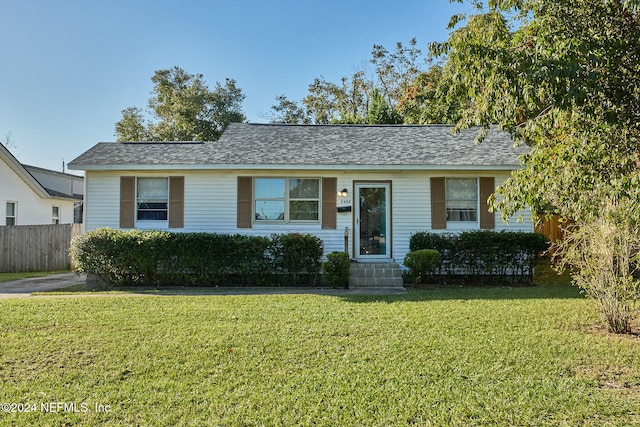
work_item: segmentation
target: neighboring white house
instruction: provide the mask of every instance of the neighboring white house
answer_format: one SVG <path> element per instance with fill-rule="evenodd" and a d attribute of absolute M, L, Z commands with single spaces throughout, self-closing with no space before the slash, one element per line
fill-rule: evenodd
<path fill-rule="evenodd" d="M 21 164 L 4 146 L 0 143 L 0 201 L 3 214 L 0 218 L 0 225 L 29 225 L 74 223 L 74 211 L 80 211 L 83 197 L 82 184 L 83 178 L 75 175 L 67 174 Z"/>
<path fill-rule="evenodd" d="M 534 231 L 531 221 L 501 223 L 499 213 L 488 213 L 487 198 L 519 165 L 518 156 L 526 152 L 526 147 L 515 147 L 507 134 L 492 129 L 482 144 L 474 143 L 475 129 L 452 135 L 452 126 L 390 126 L 231 124 L 218 142 L 168 142 L 99 143 L 71 162 L 68 167 L 85 171 L 85 230 L 101 227 L 151 229 L 268 235 L 274 233 L 299 232 L 315 234 L 324 241 L 325 253 L 343 250 L 346 238 L 350 255 L 357 260 L 402 260 L 409 249 L 409 236 L 418 231 L 455 231 L 483 229 Z"/>

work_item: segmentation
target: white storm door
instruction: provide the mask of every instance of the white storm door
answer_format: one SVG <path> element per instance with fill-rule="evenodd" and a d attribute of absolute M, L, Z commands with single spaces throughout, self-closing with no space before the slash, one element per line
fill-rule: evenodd
<path fill-rule="evenodd" d="M 390 210 L 390 183 L 355 183 L 354 215 L 355 219 L 354 230 L 355 256 L 360 259 L 389 259 L 391 255 L 391 233 Z"/>

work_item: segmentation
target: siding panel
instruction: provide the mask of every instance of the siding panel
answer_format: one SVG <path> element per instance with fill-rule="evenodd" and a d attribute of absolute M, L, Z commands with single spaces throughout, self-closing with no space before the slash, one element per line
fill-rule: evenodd
<path fill-rule="evenodd" d="M 52 224 L 52 208 L 57 205 L 60 209 L 60 223 L 73 223 L 73 201 L 49 198 L 42 198 L 38 195 L 12 170 L 8 167 L 4 161 L 0 160 L 0 225 L 6 225 L 6 221 L 5 210 L 7 201 L 17 202 L 17 206 L 16 225 L 34 225 L 41 224 L 45 225 Z"/>
<path fill-rule="evenodd" d="M 201 231 L 232 234 L 236 233 L 267 236 L 274 233 L 299 232 L 315 234 L 324 241 L 324 253 L 344 250 L 344 229 L 349 228 L 348 253 L 353 254 L 353 212 L 341 212 L 336 214 L 336 229 L 323 229 L 321 224 L 288 225 L 284 224 L 253 224 L 253 228 L 238 228 L 237 212 L 238 177 L 248 177 L 252 175 L 269 176 L 337 177 L 337 188 L 347 188 L 353 196 L 353 181 L 392 181 L 392 253 L 394 258 L 401 263 L 409 249 L 409 238 L 417 231 L 431 231 L 431 205 L 430 182 L 432 177 L 464 176 L 475 177 L 486 174 L 477 172 L 453 173 L 412 171 L 379 173 L 368 172 L 304 171 L 238 171 L 171 171 L 163 173 L 135 172 L 136 176 L 161 176 L 176 175 L 185 176 L 184 197 L 184 226 L 180 231 Z M 120 175 L 132 175 L 134 172 L 87 172 L 87 203 L 86 210 L 87 222 L 85 226 L 87 230 L 107 226 L 118 229 Z M 504 223 L 500 221 L 499 213 L 495 213 L 496 230 L 533 231 L 528 212 L 523 212 L 525 221 Z M 509 176 L 509 172 L 498 172 L 494 183 L 499 186 Z"/>

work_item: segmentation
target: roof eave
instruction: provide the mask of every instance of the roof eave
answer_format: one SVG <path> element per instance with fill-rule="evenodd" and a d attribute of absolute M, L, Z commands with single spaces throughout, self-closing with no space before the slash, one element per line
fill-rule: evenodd
<path fill-rule="evenodd" d="M 51 196 L 41 184 L 29 172 L 13 155 L 4 145 L 0 144 L 0 156 L 14 173 L 23 180 L 32 191 L 42 198 L 50 198 Z"/>
<path fill-rule="evenodd" d="M 149 165 L 149 164 L 126 165 L 89 165 L 75 164 L 69 165 L 69 169 L 91 171 L 149 171 L 172 170 L 342 170 L 355 170 L 359 171 L 368 170 L 392 171 L 405 170 L 410 171 L 433 170 L 492 170 L 509 171 L 521 168 L 521 165 L 506 165 L 502 164 L 496 165 L 476 165 L 472 164 L 462 165 L 353 165 L 325 165 L 321 164 L 315 165 L 287 164 L 214 164 L 185 165 L 181 164 Z"/>

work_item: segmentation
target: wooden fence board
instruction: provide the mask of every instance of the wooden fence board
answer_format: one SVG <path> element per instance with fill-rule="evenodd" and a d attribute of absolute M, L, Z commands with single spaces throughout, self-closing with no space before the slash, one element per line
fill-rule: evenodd
<path fill-rule="evenodd" d="M 535 231 L 541 233 L 547 237 L 551 243 L 559 243 L 563 241 L 565 237 L 565 230 L 573 225 L 572 221 L 563 220 L 560 216 L 556 215 L 540 221 L 536 224 Z"/>
<path fill-rule="evenodd" d="M 53 224 L 47 225 L 0 226 L 0 272 L 21 272 L 67 270 L 71 268 L 69 253 L 70 243 L 72 238 L 82 233 L 82 224 Z"/>

